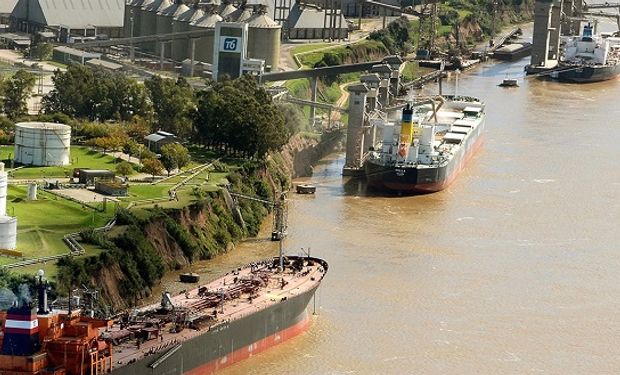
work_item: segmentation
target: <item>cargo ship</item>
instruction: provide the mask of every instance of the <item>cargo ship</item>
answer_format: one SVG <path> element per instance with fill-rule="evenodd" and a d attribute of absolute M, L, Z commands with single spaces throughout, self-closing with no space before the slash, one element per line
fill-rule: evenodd
<path fill-rule="evenodd" d="M 616 78 L 620 73 L 620 38 L 614 37 L 609 34 L 593 35 L 593 27 L 589 24 L 584 26 L 583 31 L 581 36 L 568 37 L 563 40 L 564 44 L 563 55 L 556 69 L 550 73 L 550 78 L 562 81 L 581 83 L 597 82 Z"/>
<path fill-rule="evenodd" d="M 420 194 L 436 192 L 448 186 L 462 169 L 482 142 L 482 134 L 485 123 L 484 103 L 477 98 L 466 96 L 437 96 L 424 99 L 420 98 L 406 105 L 402 112 L 402 120 L 400 126 L 386 124 L 383 129 L 383 140 L 378 149 L 369 153 L 364 164 L 364 170 L 368 186 L 372 189 L 399 194 Z"/>
<path fill-rule="evenodd" d="M 47 303 L 46 288 L 41 280 L 39 290 L 38 309 L 27 303 L 16 305 L 1 313 L 2 327 L 0 334 L 0 375 L 94 375 L 110 373 L 116 375 L 210 374 L 229 365 L 257 354 L 304 331 L 310 324 L 308 306 L 328 269 L 327 263 L 321 259 L 307 256 L 289 256 L 269 259 L 238 268 L 209 283 L 175 296 L 164 292 L 160 303 L 130 311 L 114 319 L 96 319 L 69 305 L 68 309 L 50 309 Z"/>

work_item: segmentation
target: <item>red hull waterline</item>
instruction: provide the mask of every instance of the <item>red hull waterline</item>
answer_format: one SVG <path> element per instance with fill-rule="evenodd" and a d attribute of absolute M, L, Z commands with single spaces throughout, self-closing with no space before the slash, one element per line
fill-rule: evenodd
<path fill-rule="evenodd" d="M 453 172 L 449 177 L 441 182 L 426 184 L 417 184 L 413 187 L 409 184 L 387 183 L 382 184 L 389 189 L 396 191 L 408 191 L 417 194 L 427 194 L 437 192 L 442 190 L 449 186 L 463 169 L 465 166 L 476 153 L 483 143 L 483 137 L 481 136 L 476 142 L 466 155 L 463 163 L 456 169 Z"/>
<path fill-rule="evenodd" d="M 207 363 L 184 373 L 188 375 L 199 375 L 212 374 L 224 368 L 233 364 L 249 358 L 266 350 L 280 343 L 296 336 L 304 332 L 309 328 L 311 321 L 308 313 L 305 310 L 304 317 L 298 323 L 279 332 L 270 336 L 264 338 L 252 344 L 228 354 L 216 360 Z"/>

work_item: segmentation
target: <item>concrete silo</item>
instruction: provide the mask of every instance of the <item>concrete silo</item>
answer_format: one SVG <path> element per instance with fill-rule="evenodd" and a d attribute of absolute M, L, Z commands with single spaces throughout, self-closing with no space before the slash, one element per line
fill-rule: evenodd
<path fill-rule="evenodd" d="M 231 19 L 231 15 L 238 9 L 236 7 L 232 5 L 229 1 L 224 1 L 219 7 L 217 13 L 225 20 Z"/>
<path fill-rule="evenodd" d="M 245 4 L 241 4 L 237 9 L 228 15 L 229 21 L 232 22 L 244 22 L 251 18 L 252 14 L 252 7 L 248 5 Z"/>
<path fill-rule="evenodd" d="M 174 3 L 157 13 L 156 18 L 157 34 L 160 35 L 173 33 L 173 28 L 174 18 L 190 9 L 185 3 L 185 0 L 174 0 Z M 164 57 L 172 57 L 172 42 L 166 42 L 165 46 Z M 155 51 L 159 55 L 161 52 L 161 43 L 157 43 Z"/>
<path fill-rule="evenodd" d="M 140 24 L 141 36 L 155 35 L 157 32 L 157 14 L 168 7 L 172 4 L 170 0 L 155 0 L 147 5 L 142 7 Z M 155 51 L 155 42 L 148 42 L 140 44 L 144 50 L 151 51 Z"/>
<path fill-rule="evenodd" d="M 265 61 L 266 70 L 276 71 L 279 62 L 281 31 L 281 26 L 267 15 L 264 7 L 260 7 L 247 21 L 248 25 L 248 57 L 251 58 L 261 59 Z"/>
<path fill-rule="evenodd" d="M 26 165 L 45 166 L 64 166 L 70 164 L 70 149 L 71 127 L 62 124 L 41 122 L 23 122 L 16 124 L 15 135 L 15 162 Z"/>
<path fill-rule="evenodd" d="M 213 34 L 202 37 L 196 40 L 195 51 L 195 60 L 198 61 L 212 63 L 213 61 L 213 49 L 215 24 L 222 21 L 222 17 L 215 13 L 208 13 L 189 27 L 193 30 L 201 30 L 208 29 L 213 30 Z"/>
<path fill-rule="evenodd" d="M 195 22 L 204 17 L 205 13 L 196 3 L 186 11 L 174 18 L 173 27 L 173 33 L 190 31 L 190 24 Z M 190 41 L 187 39 L 174 39 L 172 42 L 172 59 L 176 61 L 182 61 L 190 56 Z"/>
<path fill-rule="evenodd" d="M 150 3 L 155 0 L 132 0 L 125 6 L 124 25 L 124 32 L 126 37 L 131 37 L 132 35 L 136 37 L 141 35 L 141 22 L 142 8 Z M 133 27 L 133 33 L 131 32 Z"/>

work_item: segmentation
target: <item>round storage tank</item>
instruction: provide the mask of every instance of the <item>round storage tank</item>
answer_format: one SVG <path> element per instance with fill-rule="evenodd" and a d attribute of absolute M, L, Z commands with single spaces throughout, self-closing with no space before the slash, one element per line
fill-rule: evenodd
<path fill-rule="evenodd" d="M 228 19 L 229 18 L 231 22 L 244 22 L 251 18 L 252 14 L 252 7 L 248 5 L 244 4 L 241 4 L 237 9 L 228 15 Z"/>
<path fill-rule="evenodd" d="M 225 20 L 231 19 L 231 14 L 232 14 L 238 9 L 229 2 L 227 0 L 220 5 L 220 6 L 217 13 Z"/>
<path fill-rule="evenodd" d="M 185 32 L 190 31 L 190 24 L 197 21 L 204 16 L 204 11 L 195 3 L 191 8 L 174 18 L 173 28 L 173 32 Z M 189 57 L 190 54 L 189 49 L 189 39 L 174 39 L 172 42 L 172 58 L 177 61 L 181 61 Z"/>
<path fill-rule="evenodd" d="M 0 216 L 0 249 L 5 250 L 14 250 L 16 247 L 17 221 L 17 218 L 6 216 Z"/>
<path fill-rule="evenodd" d="M 0 216 L 5 216 L 6 214 L 7 187 L 8 185 L 8 175 L 6 171 L 4 171 L 4 163 L 0 163 Z"/>
<path fill-rule="evenodd" d="M 141 25 L 142 17 L 144 11 L 143 8 L 147 6 L 155 0 L 134 0 L 130 5 L 129 11 L 129 15 L 126 14 L 127 20 L 130 21 L 130 17 L 132 16 L 131 11 L 133 11 L 133 17 L 134 21 L 133 30 L 133 36 L 136 37 L 142 35 Z M 131 36 L 131 25 L 127 25 L 126 29 L 128 32 L 127 37 Z"/>
<path fill-rule="evenodd" d="M 173 28 L 174 18 L 179 15 L 190 9 L 184 4 L 184 0 L 175 0 L 175 2 L 158 13 L 157 12 L 156 18 L 157 34 L 160 35 L 165 34 L 169 34 L 173 32 Z M 172 57 L 172 47 L 171 43 L 166 43 L 165 46 L 164 57 Z M 159 57 L 161 50 L 161 45 L 159 42 L 156 46 L 156 52 Z"/>
<path fill-rule="evenodd" d="M 212 63 L 213 61 L 213 53 L 214 33 L 197 39 L 195 49 L 195 60 L 203 62 Z M 218 15 L 214 13 L 210 13 L 205 15 L 205 16 L 191 25 L 190 29 L 193 30 L 210 29 L 214 30 L 217 22 L 222 21 L 222 18 Z"/>
<path fill-rule="evenodd" d="M 38 122 L 24 122 L 15 124 L 15 162 L 25 165 L 46 166 L 64 166 L 69 164 L 70 160 L 70 150 L 71 128 L 66 125 L 54 123 Z"/>
<path fill-rule="evenodd" d="M 254 13 L 251 18 L 247 21 L 248 25 L 248 43 L 247 50 L 249 58 L 261 59 L 265 61 L 265 69 L 268 71 L 276 71 L 279 61 L 281 30 L 281 26 L 276 22 L 265 14 L 264 8 Z"/>
<path fill-rule="evenodd" d="M 142 7 L 140 26 L 141 34 L 139 35 L 144 36 L 153 35 L 157 33 L 157 13 L 168 7 L 172 4 L 169 0 L 155 0 Z M 140 44 L 142 48 L 148 51 L 154 51 L 156 42 L 147 42 Z"/>

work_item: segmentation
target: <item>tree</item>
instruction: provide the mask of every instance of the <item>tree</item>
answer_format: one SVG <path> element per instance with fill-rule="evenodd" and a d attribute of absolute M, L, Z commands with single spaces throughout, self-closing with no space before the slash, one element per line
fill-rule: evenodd
<path fill-rule="evenodd" d="M 139 143 L 132 139 L 128 139 L 123 146 L 123 152 L 128 155 L 128 158 L 131 158 L 132 156 L 139 155 L 141 150 L 140 147 L 141 146 Z"/>
<path fill-rule="evenodd" d="M 194 110 L 194 97 L 192 89 L 186 81 L 181 78 L 176 81 L 158 76 L 154 76 L 150 79 L 144 82 L 154 109 L 158 128 L 175 134 L 181 137 L 186 137 L 190 135 L 191 131 L 191 125 L 190 112 Z"/>
<path fill-rule="evenodd" d="M 172 170 L 176 169 L 180 169 L 189 164 L 191 159 L 188 151 L 185 147 L 178 143 L 171 143 L 165 145 L 161 147 L 160 151 L 161 157 L 161 161 L 169 176 Z"/>
<path fill-rule="evenodd" d="M 113 73 L 98 69 L 94 70 L 79 64 L 73 64 L 64 72 L 57 70 L 52 79 L 54 83 L 54 89 L 42 99 L 43 108 L 46 113 L 61 112 L 75 117 L 101 121 L 114 120 L 130 120 L 135 114 L 143 117 L 151 114 L 151 108 L 145 88 L 135 80 L 127 77 L 120 73 Z"/>
<path fill-rule="evenodd" d="M 30 97 L 36 81 L 35 75 L 24 70 L 18 70 L 14 76 L 4 82 L 4 101 L 3 105 L 5 114 L 11 119 L 13 119 L 27 114 L 28 110 L 26 101 Z"/>
<path fill-rule="evenodd" d="M 116 166 L 116 171 L 119 175 L 123 176 L 127 176 L 132 174 L 134 170 L 132 164 L 128 162 L 124 161 L 119 163 Z"/>
<path fill-rule="evenodd" d="M 49 43 L 43 43 L 41 42 L 36 44 L 31 47 L 29 52 L 29 56 L 25 56 L 32 59 L 41 60 L 46 60 L 50 59 L 53 53 L 53 45 Z"/>
<path fill-rule="evenodd" d="M 161 162 L 157 159 L 147 159 L 142 162 L 142 171 L 145 173 L 151 174 L 154 181 L 155 175 L 161 175 L 162 172 L 164 168 Z"/>

